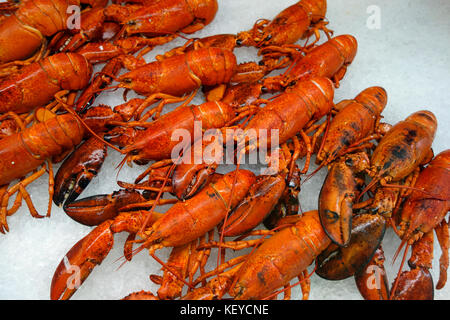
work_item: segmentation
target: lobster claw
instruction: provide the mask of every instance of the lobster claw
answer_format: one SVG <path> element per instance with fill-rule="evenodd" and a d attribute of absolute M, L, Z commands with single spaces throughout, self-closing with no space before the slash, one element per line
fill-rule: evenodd
<path fill-rule="evenodd" d="M 123 212 L 115 218 L 104 222 L 91 231 L 89 234 L 75 244 L 64 257 L 56 269 L 52 279 L 50 297 L 53 300 L 61 299 L 66 300 L 70 298 L 88 277 L 92 270 L 106 258 L 111 249 L 114 244 L 114 234 L 122 232 L 127 232 L 134 235 L 138 233 L 143 223 L 146 222 L 152 224 L 163 215 L 152 212 L 139 210 L 132 212 Z M 131 241 L 134 236 L 127 238 Z"/>
<path fill-rule="evenodd" d="M 194 195 L 202 188 L 209 183 L 212 176 L 214 175 L 217 165 L 213 164 L 212 165 L 200 164 L 179 164 L 175 169 L 172 177 L 173 193 L 177 198 L 181 200 L 190 198 Z"/>
<path fill-rule="evenodd" d="M 77 200 L 64 205 L 64 210 L 66 214 L 79 223 L 89 226 L 95 226 L 109 219 L 112 219 L 118 215 L 121 208 L 129 204 L 141 202 L 145 202 L 145 199 L 138 191 L 123 189 L 107 195 L 97 195 Z"/>
<path fill-rule="evenodd" d="M 316 273 L 321 277 L 328 280 L 340 280 L 345 279 L 359 272 L 365 268 L 367 264 L 371 261 L 383 238 L 386 227 L 386 222 L 384 218 L 378 215 L 362 214 L 354 217 L 350 241 L 346 247 L 341 247 L 333 243 L 320 254 L 317 258 L 317 268 Z"/>
<path fill-rule="evenodd" d="M 351 238 L 353 209 L 353 203 L 360 187 L 361 181 L 358 173 L 368 166 L 369 160 L 366 154 L 361 152 L 361 153 L 352 154 L 344 157 L 332 165 L 328 173 L 319 195 L 319 215 L 322 226 L 329 237 L 333 242 L 340 246 L 347 246 Z"/>
<path fill-rule="evenodd" d="M 278 202 L 284 192 L 286 185 L 284 178 L 279 175 L 275 176 L 259 176 L 255 184 L 251 188 L 247 196 L 233 211 L 227 221 L 224 228 L 223 233 L 224 236 L 238 236 L 252 229 L 261 223 L 264 219 L 272 210 Z"/>
<path fill-rule="evenodd" d="M 97 174 L 101 167 L 107 154 L 107 149 L 105 144 L 94 137 L 92 137 L 87 140 L 70 155 L 63 163 L 56 174 L 53 200 L 55 204 L 59 206 L 64 203 L 69 203 L 75 200 L 87 186 L 90 182 Z"/>
<path fill-rule="evenodd" d="M 288 216 L 297 215 L 299 211 L 299 200 L 298 195 L 300 191 L 300 185 L 301 181 L 299 172 L 295 171 L 293 175 L 290 179 L 280 199 L 274 208 L 264 220 L 263 223 L 266 228 L 270 230 L 276 228 L 278 225 L 280 220 Z"/>
<path fill-rule="evenodd" d="M 428 269 L 424 268 L 418 268 L 402 272 L 399 277 L 398 281 L 398 285 L 392 296 L 392 300 L 433 300 L 434 296 L 434 292 L 433 283 L 432 277 Z"/>
<path fill-rule="evenodd" d="M 367 265 L 364 269 L 354 275 L 355 281 L 358 289 L 362 296 L 366 300 L 389 300 L 389 287 L 387 275 L 384 267 L 384 263 L 385 259 L 383 250 L 381 245 L 376 251 L 371 261 Z"/>
<path fill-rule="evenodd" d="M 89 275 L 93 269 L 103 261 L 113 246 L 113 234 L 110 228 L 112 221 L 107 221 L 93 230 L 89 234 L 79 241 L 69 250 L 56 269 L 51 284 L 50 298 L 53 300 L 67 300 L 72 296 Z"/>

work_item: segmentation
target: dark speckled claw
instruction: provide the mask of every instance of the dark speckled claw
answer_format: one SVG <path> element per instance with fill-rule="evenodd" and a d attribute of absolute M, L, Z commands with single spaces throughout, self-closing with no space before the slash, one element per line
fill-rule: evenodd
<path fill-rule="evenodd" d="M 330 280 L 340 280 L 345 279 L 361 271 L 371 260 L 383 238 L 386 227 L 386 223 L 384 218 L 378 215 L 363 214 L 353 217 L 353 223 L 350 243 L 345 247 L 341 247 L 333 243 L 317 257 L 317 268 L 316 273 L 321 277 Z"/>
<path fill-rule="evenodd" d="M 107 154 L 107 149 L 105 144 L 94 137 L 87 140 L 70 155 L 63 163 L 56 174 L 53 200 L 56 205 L 60 206 L 64 203 L 69 203 L 75 200 L 87 186 L 90 182 L 97 174 L 101 167 Z"/>
<path fill-rule="evenodd" d="M 139 192 L 131 190 L 120 190 L 108 195 L 98 195 L 89 197 L 72 202 L 64 206 L 65 213 L 79 223 L 90 226 L 95 226 L 109 219 L 115 218 L 119 213 L 121 208 L 129 204 L 141 202 L 145 202 L 146 200 Z"/>

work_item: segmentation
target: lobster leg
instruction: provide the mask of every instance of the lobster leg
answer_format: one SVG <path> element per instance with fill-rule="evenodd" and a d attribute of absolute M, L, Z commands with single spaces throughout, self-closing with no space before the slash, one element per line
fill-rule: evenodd
<path fill-rule="evenodd" d="M 309 298 L 310 290 L 310 286 L 311 282 L 307 270 L 304 270 L 300 276 L 298 277 L 298 281 L 299 280 L 302 292 L 302 299 L 304 300 L 308 300 Z"/>
<path fill-rule="evenodd" d="M 46 170 L 44 165 L 42 168 L 28 177 L 20 181 L 12 187 L 8 189 L 1 200 L 0 217 L 0 232 L 5 234 L 5 231 L 9 231 L 8 225 L 6 221 L 6 217 L 8 213 L 8 209 L 7 208 L 10 197 L 16 193 L 16 192 L 20 192 L 28 207 L 31 215 L 36 218 L 41 218 L 45 216 L 39 215 L 34 206 L 28 193 L 25 189 L 26 186 L 34 181 L 44 174 Z"/>

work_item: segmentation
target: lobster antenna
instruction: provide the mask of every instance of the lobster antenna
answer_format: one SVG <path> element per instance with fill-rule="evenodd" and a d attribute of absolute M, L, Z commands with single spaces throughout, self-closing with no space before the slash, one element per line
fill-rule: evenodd
<path fill-rule="evenodd" d="M 330 162 L 328 161 L 323 161 L 313 172 L 307 175 L 301 184 L 302 185 L 308 181 L 319 171 Z"/>
<path fill-rule="evenodd" d="M 164 189 L 168 181 L 168 180 L 176 166 L 176 161 L 170 168 L 167 174 L 164 179 L 163 183 L 158 193 L 154 203 L 152 205 L 150 212 L 153 212 L 161 197 L 164 192 Z M 149 216 L 147 216 L 141 228 L 140 229 L 139 233 L 142 233 L 145 228 L 146 227 L 151 216 L 150 214 Z"/>
<path fill-rule="evenodd" d="M 441 197 L 438 195 L 431 193 L 428 192 L 423 189 L 414 187 L 406 186 L 391 184 L 384 184 L 381 186 L 389 188 L 395 188 L 411 190 L 419 192 L 429 197 L 425 199 L 430 199 L 442 201 L 446 201 L 450 200 L 450 198 Z"/>
<path fill-rule="evenodd" d="M 224 232 L 227 221 L 229 214 L 230 211 L 232 198 L 236 182 L 237 182 L 237 172 L 239 169 L 240 165 L 240 161 L 242 154 L 243 153 L 240 153 L 238 162 L 236 166 L 236 169 L 234 173 L 233 183 L 231 189 L 230 193 L 230 197 L 227 206 L 227 211 L 225 216 L 220 234 L 218 249 L 217 266 L 221 265 L 220 264 L 220 254 L 224 236 Z"/>
<path fill-rule="evenodd" d="M 333 161 L 338 157 L 334 156 L 330 156 L 332 157 L 328 159 L 323 161 L 322 162 L 310 175 L 309 173 L 301 184 L 302 185 L 309 180 L 321 169 Z M 327 124 L 323 138 L 320 146 L 318 152 L 317 150 L 317 154 L 318 156 L 321 152 L 324 146 L 329 130 L 329 128 L 331 123 L 330 116 L 327 116 Z M 311 147 L 314 149 L 314 146 Z"/>
<path fill-rule="evenodd" d="M 411 245 L 407 244 L 405 248 L 404 253 L 400 267 L 396 278 L 393 286 L 392 287 L 389 299 L 392 300 L 393 297 L 398 285 L 398 283 L 400 279 L 400 275 L 402 271 L 406 258 L 409 246 Z M 396 256 L 397 256 L 401 249 L 401 246 L 405 244 L 407 240 L 403 240 L 401 245 L 398 250 L 397 249 Z M 397 257 L 394 257 L 394 261 L 395 259 Z"/>
<path fill-rule="evenodd" d="M 116 178 L 116 183 L 118 179 L 118 176 L 123 167 L 127 161 L 129 157 L 129 154 L 126 154 L 125 156 L 116 167 L 115 170 L 120 169 L 117 171 Z"/>
<path fill-rule="evenodd" d="M 219 240 L 218 249 L 217 266 L 221 265 L 220 264 L 220 255 L 222 243 L 223 243 L 224 233 L 225 228 L 231 207 L 231 203 L 233 195 L 233 194 L 237 180 L 237 173 L 240 167 L 240 162 L 242 158 L 242 157 L 245 153 L 245 146 L 239 153 L 239 157 L 237 160 L 236 168 L 234 172 L 234 177 L 233 182 L 230 193 L 230 197 L 227 206 L 227 211 L 225 217 L 223 221 L 222 228 L 220 232 L 220 236 Z M 239 148 L 240 142 L 239 144 L 238 142 L 238 150 Z"/>
<path fill-rule="evenodd" d="M 118 148 L 110 143 L 106 141 L 91 129 L 79 115 L 72 109 L 70 105 L 69 105 L 60 98 L 61 97 L 55 96 L 55 100 L 59 103 L 70 113 L 87 129 L 87 131 L 100 141 L 104 143 L 108 146 L 121 153 L 123 152 Z"/>
<path fill-rule="evenodd" d="M 365 193 L 369 190 L 377 183 L 381 180 L 381 175 L 379 175 L 379 176 L 373 179 L 359 195 L 355 202 L 356 203 L 360 202 L 359 201 Z"/>

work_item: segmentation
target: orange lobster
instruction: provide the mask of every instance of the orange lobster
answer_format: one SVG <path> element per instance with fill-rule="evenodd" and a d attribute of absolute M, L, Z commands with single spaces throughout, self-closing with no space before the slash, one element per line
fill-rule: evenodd
<path fill-rule="evenodd" d="M 234 206 L 247 194 L 248 190 L 255 180 L 254 174 L 245 170 L 240 170 L 235 173 L 239 176 L 239 182 L 234 187 L 233 195 L 231 197 L 231 188 L 235 171 L 225 175 L 221 178 L 207 186 L 194 197 L 186 201 L 176 203 L 163 215 L 159 215 L 150 211 L 140 212 L 124 212 L 120 214 L 113 220 L 107 220 L 101 224 L 72 248 L 66 256 L 70 264 L 81 268 L 80 279 L 80 285 L 96 265 L 101 263 L 111 249 L 113 233 L 125 231 L 141 236 L 144 243 L 137 251 L 149 246 L 151 255 L 156 258 L 152 252 L 160 248 L 182 246 L 203 236 L 217 226 L 229 210 L 228 205 Z M 63 258 L 55 273 L 51 289 L 51 299 L 68 299 L 78 288 L 68 288 L 67 280 L 70 276 Z M 195 220 L 195 228 L 191 227 Z"/>
<path fill-rule="evenodd" d="M 73 0 L 69 1 L 63 0 L 39 0 L 37 1 L 23 1 L 15 12 L 4 20 L 0 25 L 0 65 L 5 63 L 29 58 L 34 54 L 36 56 L 31 58 L 31 62 L 37 60 L 43 53 L 45 37 L 53 35 L 59 31 L 67 28 L 67 22 L 69 19 L 68 7 L 72 5 L 79 6 L 79 0 Z M 39 47 L 43 48 L 35 54 Z"/>
<path fill-rule="evenodd" d="M 283 55 L 293 55 L 293 61 L 287 71 L 282 75 L 269 78 L 264 81 L 264 85 L 267 90 L 271 92 L 276 92 L 286 87 L 291 86 L 299 81 L 306 80 L 316 76 L 321 76 L 331 78 L 335 83 L 336 87 L 339 87 L 339 81 L 343 79 L 349 64 L 351 64 L 355 57 L 357 52 L 357 41 L 352 35 L 340 35 L 308 51 L 303 55 L 297 52 L 293 49 L 285 49 L 277 47 L 268 46 L 259 51 L 263 56 L 263 61 L 270 60 Z"/>
<path fill-rule="evenodd" d="M 209 277 L 214 277 L 207 285 L 196 289 L 187 294 L 183 299 L 220 299 L 228 292 L 235 299 L 240 300 L 272 298 L 281 292 L 286 291 L 290 288 L 289 282 L 295 277 L 299 277 L 302 288 L 304 298 L 307 299 L 309 292 L 309 277 L 307 268 L 315 259 L 330 243 L 320 224 L 317 211 L 309 211 L 300 216 L 292 216 L 279 222 L 281 230 L 277 232 L 263 231 L 256 233 L 262 235 L 272 235 L 269 239 L 259 239 L 246 241 L 224 242 L 220 246 L 237 250 L 252 246 L 260 246 L 248 255 L 239 256 L 225 263 L 218 268 L 198 278 L 194 283 L 194 285 Z M 212 242 L 202 247 L 215 247 L 216 243 Z M 283 286 L 285 290 L 275 291 Z"/>
<path fill-rule="evenodd" d="M 19 72 L 1 81 L 0 82 L 0 113 L 10 112 L 23 113 L 31 111 L 35 108 L 46 104 L 59 92 L 63 90 L 79 90 L 85 87 L 89 82 L 92 72 L 92 65 L 81 55 L 74 53 L 61 53 L 49 57 L 39 62 L 36 62 L 26 66 Z"/>
<path fill-rule="evenodd" d="M 433 297 L 433 285 L 428 270 L 431 266 L 434 239 L 432 231 L 435 230 L 442 252 L 440 263 L 440 275 L 436 288 L 440 289 L 444 287 L 447 279 L 449 240 L 448 224 L 445 218 L 450 208 L 450 187 L 448 181 L 449 176 L 450 150 L 445 150 L 437 155 L 419 175 L 413 187 L 418 190 L 413 190 L 402 207 L 399 217 L 398 233 L 402 241 L 399 251 L 406 242 L 405 256 L 409 245 L 413 246 L 412 256 L 409 262 L 412 270 L 401 273 L 397 278 L 392 293 L 394 298 L 399 298 L 405 290 L 415 282 L 428 283 L 421 294 L 427 297 Z M 427 191 L 425 195 L 421 190 Z"/>
<path fill-rule="evenodd" d="M 31 199 L 25 188 L 29 184 L 44 174 L 47 169 L 44 164 L 47 161 L 48 171 L 50 176 L 49 185 L 50 200 L 53 196 L 53 171 L 51 162 L 47 160 L 52 157 L 59 155 L 71 149 L 75 146 L 80 143 L 84 136 L 84 129 L 77 119 L 70 114 L 54 116 L 54 117 L 42 122 L 34 125 L 19 132 L 4 138 L 0 140 L 0 152 L 1 156 L 0 165 L 0 183 L 2 191 L 0 218 L 0 232 L 10 231 L 9 230 L 6 220 L 7 215 L 11 215 L 23 197 L 29 208 L 31 215 L 38 218 L 43 217 L 38 214 L 31 201 Z M 18 192 L 17 201 L 11 210 L 7 209 L 8 201 L 11 196 Z M 12 187 L 8 187 L 9 183 L 16 179 L 20 179 L 20 181 Z M 42 166 L 29 177 L 22 178 L 27 174 Z M 51 200 L 49 201 L 47 216 L 50 216 Z"/>

